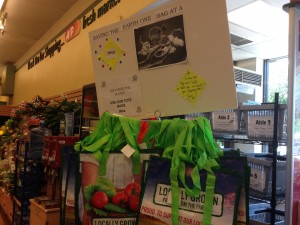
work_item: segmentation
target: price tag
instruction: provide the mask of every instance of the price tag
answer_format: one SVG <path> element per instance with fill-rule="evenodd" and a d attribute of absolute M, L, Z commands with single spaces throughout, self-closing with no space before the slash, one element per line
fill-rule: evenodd
<path fill-rule="evenodd" d="M 273 116 L 249 116 L 248 119 L 248 135 L 251 137 L 257 137 L 257 138 L 261 137 L 268 138 L 272 138 L 273 136 L 274 118 Z"/>
<path fill-rule="evenodd" d="M 121 152 L 127 157 L 129 158 L 134 154 L 135 150 L 136 149 L 134 149 L 129 145 L 127 144 L 126 146 L 122 148 Z"/>
<path fill-rule="evenodd" d="M 147 149 L 147 144 L 146 143 L 143 143 L 139 144 L 140 149 Z"/>
<path fill-rule="evenodd" d="M 238 131 L 238 123 L 237 116 L 236 112 L 213 112 L 213 116 L 212 114 L 213 120 L 213 130 L 222 131 L 226 131 L 233 132 Z"/>

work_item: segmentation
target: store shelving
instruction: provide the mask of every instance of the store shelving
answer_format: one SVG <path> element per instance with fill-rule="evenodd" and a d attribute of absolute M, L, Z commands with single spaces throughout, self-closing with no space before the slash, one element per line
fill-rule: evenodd
<path fill-rule="evenodd" d="M 262 110 L 272 110 L 274 119 L 272 137 L 264 138 L 266 137 L 255 137 L 248 135 L 246 131 L 249 130 L 249 125 L 246 121 L 246 126 L 240 127 L 239 128 L 238 132 L 219 132 L 214 132 L 214 138 L 223 144 L 224 147 L 229 148 L 234 147 L 234 144 L 257 145 L 267 146 L 268 152 L 260 154 L 246 154 L 246 156 L 267 159 L 271 159 L 268 162 L 268 169 L 271 174 L 270 180 L 271 188 L 271 193 L 266 194 L 265 192 L 260 194 L 256 192 L 250 192 L 250 202 L 256 203 L 267 203 L 268 209 L 264 212 L 260 212 L 268 215 L 263 217 L 255 215 L 249 216 L 253 219 L 260 219 L 262 218 L 267 219 L 267 222 L 262 224 L 278 224 L 284 223 L 284 211 L 285 191 L 283 190 L 278 193 L 278 176 L 277 172 L 286 173 L 286 167 L 281 167 L 281 162 L 286 161 L 286 157 L 277 154 L 277 150 L 279 146 L 286 146 L 286 137 L 284 133 L 286 128 L 284 122 L 284 113 L 281 112 L 282 109 L 286 110 L 285 106 L 279 105 L 278 92 L 275 95 L 275 102 L 261 107 Z M 260 108 L 256 106 L 250 106 L 242 108 L 249 117 L 249 110 L 254 109 L 256 110 Z M 240 116 L 239 114 L 238 121 L 239 125 L 241 125 Z M 243 117 L 243 124 L 245 125 L 246 118 Z M 280 182 L 284 181 L 284 178 L 280 177 Z M 266 169 L 265 165 L 260 165 L 260 168 L 264 167 Z M 261 224 L 255 221 L 254 224 Z M 267 113 L 263 115 L 271 115 Z M 242 132 L 240 132 L 241 128 L 243 128 Z M 280 216 L 281 220 L 277 220 Z M 284 171 L 280 171 L 284 169 Z"/>
<path fill-rule="evenodd" d="M 18 141 L 16 149 L 15 162 L 15 175 L 14 182 L 13 205 L 13 225 L 25 225 L 29 224 L 29 214 L 30 216 L 29 207 L 30 203 L 29 200 L 37 196 L 42 195 L 43 177 L 43 165 L 41 159 L 42 158 L 37 156 L 40 154 L 37 150 L 36 146 L 38 140 L 31 140 L 27 141 Z"/>

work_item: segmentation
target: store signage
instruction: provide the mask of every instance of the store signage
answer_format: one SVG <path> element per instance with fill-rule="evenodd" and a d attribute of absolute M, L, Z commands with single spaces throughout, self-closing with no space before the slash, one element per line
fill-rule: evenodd
<path fill-rule="evenodd" d="M 104 15 L 111 9 L 117 5 L 122 0 L 109 0 L 105 3 L 95 12 L 95 9 L 93 9 L 90 15 L 87 15 L 83 17 L 83 24 L 82 29 L 84 29 L 90 25 L 94 22 L 95 22 L 97 18 L 99 18 Z"/>
<path fill-rule="evenodd" d="M 222 112 L 213 112 L 213 120 L 212 118 L 213 124 L 213 128 L 214 130 L 223 131 L 233 132 L 238 130 L 238 121 L 236 112 L 226 112 L 220 111 Z"/>
<path fill-rule="evenodd" d="M 33 68 L 36 65 L 45 59 L 45 58 L 50 57 L 50 58 L 54 56 L 55 51 L 60 52 L 62 47 L 64 44 L 65 43 L 60 40 L 55 40 L 55 43 L 50 46 L 48 46 L 42 51 L 37 55 L 32 58 L 28 63 L 28 70 Z"/>
<path fill-rule="evenodd" d="M 140 83 L 137 75 L 125 75 L 121 77 L 113 77 L 103 82 L 101 86 L 97 91 L 97 95 L 102 97 L 101 105 L 100 106 L 104 108 L 105 111 L 113 112 L 117 114 L 124 115 L 137 115 L 141 114 L 142 110 L 142 100 L 140 90 Z"/>
<path fill-rule="evenodd" d="M 81 27 L 81 22 L 80 20 L 76 20 L 69 28 L 68 27 L 65 33 L 65 41 L 68 42 L 72 40 L 74 38 L 80 33 Z"/>
<path fill-rule="evenodd" d="M 157 115 L 166 116 L 188 114 L 198 112 L 206 112 L 237 108 L 236 88 L 232 68 L 232 60 L 224 56 L 230 53 L 228 24 L 226 24 L 226 3 L 221 7 L 220 2 L 191 0 L 187 1 L 177 0 L 148 11 L 95 30 L 89 33 L 95 80 L 97 91 L 100 116 L 105 111 L 129 116 L 137 116 L 141 118 L 147 118 Z M 127 74 L 136 74 L 141 86 L 142 106 L 142 112 L 137 113 L 132 106 L 131 111 L 124 109 L 121 104 L 104 101 L 108 94 L 98 94 L 102 88 L 102 84 L 113 78 L 121 78 Z M 237 116 L 228 124 L 226 128 L 238 130 Z M 95 9 L 88 12 L 86 19 L 89 15 L 90 23 L 96 18 L 99 11 Z M 217 23 L 218 28 L 210 26 L 207 22 L 212 20 Z M 211 36 L 218 36 L 218 42 L 212 42 Z M 216 60 L 215 56 L 219 58 L 217 67 L 215 65 Z M 214 60 L 206 55 L 214 55 Z M 212 8 L 211 3 L 219 5 Z M 194 26 L 196 20 L 198 24 Z"/>
<path fill-rule="evenodd" d="M 117 5 L 122 0 L 107 0 L 107 2 L 105 3 L 99 8 L 95 11 L 95 9 L 93 9 L 90 15 L 87 15 L 83 16 L 82 21 L 82 29 L 84 29 L 93 23 L 98 18 L 99 18 L 104 15 L 111 9 Z M 30 59 L 28 63 L 28 70 L 33 68 L 36 65 L 42 61 L 50 55 L 50 59 L 53 56 L 55 51 L 60 52 L 61 48 L 64 44 L 60 39 L 59 41 L 55 41 L 55 43 L 50 46 L 48 46 L 42 51 L 35 56 Z M 79 34 L 81 29 L 81 23 L 80 19 L 77 19 L 70 27 L 69 26 L 65 32 L 65 42 L 69 42 Z"/>
<path fill-rule="evenodd" d="M 269 116 L 249 116 L 248 119 L 248 134 L 250 137 L 254 137 L 259 138 L 259 137 L 268 138 L 272 138 L 273 136 L 274 117 L 273 115 Z"/>

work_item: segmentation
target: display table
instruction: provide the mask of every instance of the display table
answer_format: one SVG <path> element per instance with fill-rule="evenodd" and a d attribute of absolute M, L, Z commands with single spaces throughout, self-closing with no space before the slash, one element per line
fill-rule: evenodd
<path fill-rule="evenodd" d="M 44 207 L 40 205 L 32 199 L 30 201 L 30 225 L 55 225 L 60 224 L 60 209 L 58 208 L 45 209 Z"/>

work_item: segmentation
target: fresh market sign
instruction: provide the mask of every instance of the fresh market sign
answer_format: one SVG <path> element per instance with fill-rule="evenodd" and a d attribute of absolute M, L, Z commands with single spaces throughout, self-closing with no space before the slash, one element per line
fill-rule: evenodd
<path fill-rule="evenodd" d="M 96 21 L 96 19 L 101 17 L 107 13 L 110 10 L 118 4 L 122 0 L 109 0 L 105 3 L 95 12 L 95 9 L 92 10 L 91 14 L 83 17 L 83 22 L 82 29 L 84 29 L 90 25 L 94 22 Z"/>

